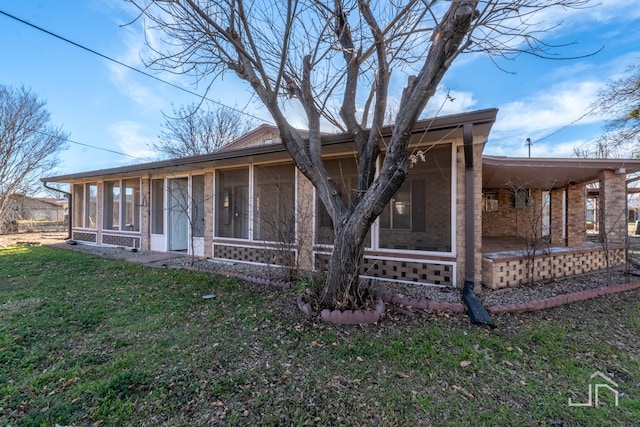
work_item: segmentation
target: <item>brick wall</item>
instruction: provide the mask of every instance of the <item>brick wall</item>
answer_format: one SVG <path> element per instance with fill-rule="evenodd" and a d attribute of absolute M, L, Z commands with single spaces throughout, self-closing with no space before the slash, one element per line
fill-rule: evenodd
<path fill-rule="evenodd" d="M 559 278 L 581 274 L 606 268 L 606 253 L 601 247 L 594 245 L 577 249 L 557 248 L 549 253 L 539 255 L 534 259 L 533 278 L 529 280 L 529 259 L 524 256 L 498 256 L 493 257 L 485 256 L 482 262 L 483 285 L 492 289 L 497 289 L 517 286 L 531 282 L 546 282 Z M 625 263 L 625 248 L 620 246 L 610 249 L 609 255 L 611 267 Z"/>
<path fill-rule="evenodd" d="M 585 185 L 573 185 L 567 187 L 567 217 L 566 221 L 567 233 L 567 246 L 575 246 L 580 245 L 586 241 L 586 214 Z"/>
<path fill-rule="evenodd" d="M 626 196 L 626 174 L 623 173 L 619 174 L 612 170 L 604 170 L 600 172 L 599 181 L 600 185 L 599 206 L 599 227 L 600 239 L 608 244 L 625 242 L 627 233 Z"/>

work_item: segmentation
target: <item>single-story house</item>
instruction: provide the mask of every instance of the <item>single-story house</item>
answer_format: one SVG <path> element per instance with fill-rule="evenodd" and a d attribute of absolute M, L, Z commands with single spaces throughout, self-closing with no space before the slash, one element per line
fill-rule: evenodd
<path fill-rule="evenodd" d="M 528 280 L 522 264 L 531 258 L 523 255 L 528 233 L 535 228 L 537 250 L 543 241 L 548 264 L 540 267 L 540 280 L 602 268 L 603 246 L 585 241 L 585 184 L 598 180 L 603 195 L 604 229 L 611 231 L 606 240 L 616 247 L 627 235 L 616 229 L 616 218 L 625 212 L 625 173 L 640 170 L 640 160 L 514 159 L 481 155 L 498 112 L 495 108 L 419 121 L 413 130 L 411 144 L 414 161 L 406 181 L 371 228 L 360 277 L 410 283 L 459 287 L 467 280 L 493 288 L 516 285 Z M 135 247 L 143 250 L 183 252 L 214 259 L 250 263 L 283 264 L 293 259 L 305 270 L 323 270 L 332 251 L 332 225 L 308 180 L 298 171 L 278 138 L 276 127 L 264 126 L 213 154 L 44 178 L 44 182 L 70 183 L 72 198 L 72 238 L 79 243 Z M 339 184 L 343 198 L 350 198 L 357 179 L 354 147 L 347 133 L 322 136 L 323 153 L 328 171 Z M 392 125 L 379 130 L 385 138 L 391 137 Z"/>
<path fill-rule="evenodd" d="M 20 223 L 29 222 L 29 227 L 40 226 L 50 226 L 64 223 L 67 219 L 67 215 L 68 203 L 67 199 L 61 199 L 37 197 L 32 197 L 21 194 L 11 194 L 7 196 L 8 198 L 8 207 L 7 214 L 2 224 L 0 224 L 0 232 L 6 232 L 11 233 L 20 231 Z"/>

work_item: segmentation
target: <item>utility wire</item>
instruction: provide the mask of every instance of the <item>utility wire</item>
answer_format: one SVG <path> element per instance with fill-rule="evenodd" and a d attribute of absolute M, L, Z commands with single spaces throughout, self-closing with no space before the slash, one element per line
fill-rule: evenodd
<path fill-rule="evenodd" d="M 0 9 L 0 14 L 12 19 L 37 30 L 91 53 L 133 71 L 187 93 L 197 97 L 247 116 L 258 120 L 261 122 L 271 123 L 269 121 L 232 107 L 226 105 L 218 101 L 213 100 L 190 90 L 169 82 L 151 74 L 133 67 L 90 48 L 45 29 L 29 22 L 4 11 Z"/>
<path fill-rule="evenodd" d="M 107 152 L 124 156 L 132 158 L 138 160 L 149 160 L 149 158 L 144 158 L 135 156 L 122 152 L 97 146 L 84 143 L 72 140 L 66 137 L 63 137 L 38 130 L 32 130 L 36 133 L 49 137 L 58 139 L 69 143 L 78 145 Z"/>
<path fill-rule="evenodd" d="M 572 126 L 586 117 L 591 114 L 602 106 L 603 102 L 602 102 L 593 106 L 580 116 L 569 123 L 561 127 L 542 137 L 531 143 L 532 145 L 535 141 L 537 143 L 557 134 Z"/>

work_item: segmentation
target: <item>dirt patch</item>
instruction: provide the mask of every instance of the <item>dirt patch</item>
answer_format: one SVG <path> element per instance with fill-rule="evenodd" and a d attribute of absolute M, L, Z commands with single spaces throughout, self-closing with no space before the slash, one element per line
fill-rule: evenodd
<path fill-rule="evenodd" d="M 49 232 L 39 232 L 8 234 L 4 234 L 0 235 L 0 246 L 22 245 L 50 245 L 63 242 L 67 239 L 68 235 L 67 231 L 61 232 L 51 231 Z"/>

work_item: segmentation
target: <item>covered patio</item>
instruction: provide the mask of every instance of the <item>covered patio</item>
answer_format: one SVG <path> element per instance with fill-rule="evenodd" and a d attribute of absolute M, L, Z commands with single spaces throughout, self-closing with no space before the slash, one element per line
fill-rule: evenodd
<path fill-rule="evenodd" d="M 564 159 L 518 158 L 483 156 L 482 187 L 482 282 L 487 288 L 496 289 L 531 283 L 538 283 L 624 264 L 626 260 L 627 224 L 627 175 L 640 171 L 640 159 Z M 592 239 L 587 239 L 586 220 L 586 196 L 589 188 L 598 188 L 598 234 Z"/>

